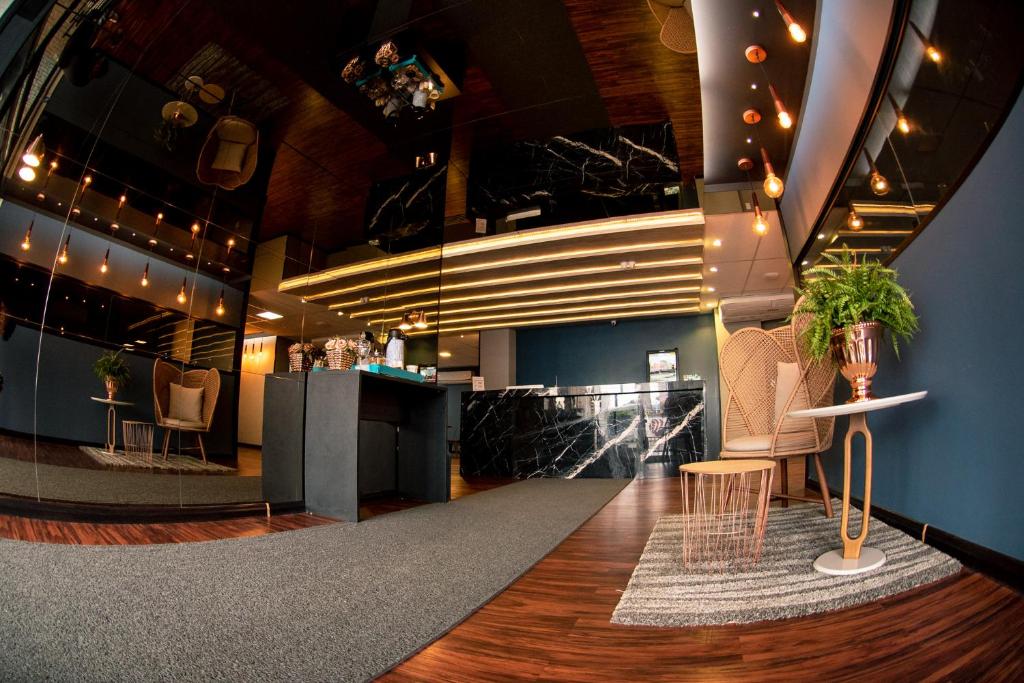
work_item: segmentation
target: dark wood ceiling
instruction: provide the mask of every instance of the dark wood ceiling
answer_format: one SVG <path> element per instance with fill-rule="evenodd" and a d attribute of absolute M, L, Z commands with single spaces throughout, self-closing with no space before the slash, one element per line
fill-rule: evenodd
<path fill-rule="evenodd" d="M 670 120 L 673 125 L 683 178 L 703 176 L 703 148 L 700 88 L 696 55 L 684 55 L 671 51 L 659 41 L 660 23 L 644 0 L 565 0 L 564 2 L 612 124 L 616 126 Z"/>
<path fill-rule="evenodd" d="M 260 232 L 262 240 L 292 233 L 328 252 L 362 242 L 365 204 L 372 182 L 411 171 L 415 150 L 435 149 L 450 160 L 447 217 L 462 217 L 471 150 L 529 137 L 542 137 L 606 125 L 622 125 L 672 120 L 684 178 L 703 175 L 700 95 L 696 57 L 670 52 L 658 39 L 660 24 L 645 3 L 616 0 L 511 0 L 498 4 L 483 0 L 411 0 L 405 3 L 378 3 L 367 0 L 321 3 L 286 0 L 161 2 L 124 0 L 121 5 L 125 40 L 110 52 L 148 79 L 165 84 L 206 44 L 215 43 L 273 84 L 289 102 L 272 120 L 263 141 L 277 150 Z M 443 103 L 424 123 L 393 128 L 364 98 L 337 78 L 338 60 L 364 42 L 379 42 L 381 28 L 396 24 L 398 29 L 452 58 L 461 95 Z M 378 11 L 384 4 L 402 7 L 393 15 Z"/>

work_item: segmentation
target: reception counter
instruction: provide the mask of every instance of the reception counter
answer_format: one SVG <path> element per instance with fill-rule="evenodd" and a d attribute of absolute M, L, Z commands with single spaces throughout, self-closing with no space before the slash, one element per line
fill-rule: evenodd
<path fill-rule="evenodd" d="M 542 477 L 572 478 L 581 477 L 632 478 L 636 476 L 676 476 L 679 464 L 705 459 L 706 445 L 704 426 L 705 385 L 703 381 L 517 389 L 463 393 L 461 411 L 461 473 L 467 475 L 525 478 Z"/>

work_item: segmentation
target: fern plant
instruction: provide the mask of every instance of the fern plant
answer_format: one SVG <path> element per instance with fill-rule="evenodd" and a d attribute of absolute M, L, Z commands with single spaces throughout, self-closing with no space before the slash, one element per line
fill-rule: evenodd
<path fill-rule="evenodd" d="M 99 379 L 103 381 L 110 379 L 119 387 L 126 387 L 131 378 L 131 374 L 129 365 L 123 356 L 121 356 L 121 349 L 116 351 L 108 351 L 95 361 L 93 368 L 94 372 Z"/>
<path fill-rule="evenodd" d="M 808 280 L 798 293 L 804 298 L 796 313 L 811 314 L 811 322 L 803 332 L 803 340 L 810 355 L 816 359 L 822 359 L 829 354 L 832 331 L 863 322 L 880 322 L 889 332 L 889 338 L 899 359 L 899 340 L 908 341 L 919 328 L 918 319 L 908 293 L 897 281 L 897 272 L 876 261 L 865 260 L 859 264 L 845 245 L 840 256 L 826 253 L 822 256 L 830 263 L 812 268 L 806 274 Z"/>

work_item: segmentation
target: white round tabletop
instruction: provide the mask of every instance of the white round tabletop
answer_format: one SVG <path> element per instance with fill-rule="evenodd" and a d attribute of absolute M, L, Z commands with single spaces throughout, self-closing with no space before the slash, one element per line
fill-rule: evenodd
<path fill-rule="evenodd" d="M 792 411 L 788 413 L 788 417 L 797 418 L 811 418 L 836 416 L 875 411 L 926 398 L 927 390 L 912 393 L 888 397 L 877 398 L 866 401 L 847 403 L 817 408 Z"/>
<path fill-rule="evenodd" d="M 127 406 L 134 405 L 133 402 L 113 400 L 102 397 L 90 396 L 91 400 L 108 405 L 121 406 Z"/>

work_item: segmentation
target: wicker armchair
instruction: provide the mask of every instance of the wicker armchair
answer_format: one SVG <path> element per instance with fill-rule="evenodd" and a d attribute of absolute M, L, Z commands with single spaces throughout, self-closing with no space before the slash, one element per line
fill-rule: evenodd
<path fill-rule="evenodd" d="M 818 362 L 810 360 L 799 337 L 808 320 L 807 316 L 797 316 L 791 324 L 769 331 L 758 328 L 745 328 L 733 333 L 720 352 L 720 369 L 729 391 L 729 399 L 725 415 L 723 458 L 774 458 L 780 462 L 781 494 L 776 494 L 786 507 L 790 499 L 823 503 L 826 516 L 832 517 L 832 507 L 820 454 L 831 447 L 835 418 L 791 418 L 785 416 L 792 410 L 832 405 L 837 366 L 830 357 Z M 788 458 L 812 455 L 822 491 L 820 500 L 788 495 Z M 795 363 L 799 372 L 789 392 L 777 392 L 776 387 L 780 372 L 779 363 Z"/>
<path fill-rule="evenodd" d="M 220 389 L 220 378 L 217 369 L 184 371 L 181 367 L 157 359 L 154 365 L 153 384 L 154 411 L 156 424 L 165 429 L 162 447 L 163 459 L 167 459 L 172 431 L 196 433 L 199 448 L 203 461 L 207 461 L 205 450 L 201 434 L 209 432 Z M 202 422 L 193 422 L 169 417 L 170 387 L 172 383 L 188 388 L 203 388 Z"/>

